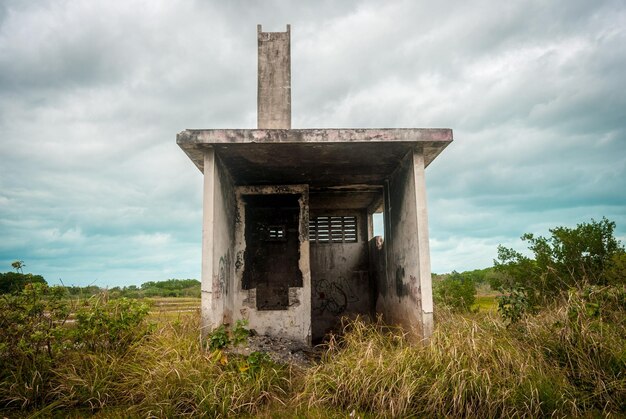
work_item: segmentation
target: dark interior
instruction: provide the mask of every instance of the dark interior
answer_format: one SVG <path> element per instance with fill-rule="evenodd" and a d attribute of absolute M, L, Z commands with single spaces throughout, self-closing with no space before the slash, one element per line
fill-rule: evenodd
<path fill-rule="evenodd" d="M 246 250 L 244 256 L 245 264 L 242 281 L 243 290 L 256 288 L 256 302 L 258 310 L 287 310 L 289 305 L 289 287 L 302 287 L 302 274 L 299 268 L 299 195 L 293 194 L 249 195 L 244 197 L 246 222 L 245 229 Z"/>

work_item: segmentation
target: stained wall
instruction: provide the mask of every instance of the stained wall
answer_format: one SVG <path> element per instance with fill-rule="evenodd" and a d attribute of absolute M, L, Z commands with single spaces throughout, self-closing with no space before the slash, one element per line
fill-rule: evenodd
<path fill-rule="evenodd" d="M 329 332 L 337 332 L 341 330 L 341 317 L 355 318 L 357 315 L 368 316 L 372 313 L 372 304 L 370 292 L 369 257 L 367 234 L 367 210 L 335 210 L 311 209 L 311 219 L 320 216 L 355 216 L 357 227 L 356 242 L 317 242 L 311 237 L 312 310 L 311 317 L 313 342 L 318 342 Z"/>
<path fill-rule="evenodd" d="M 203 222 L 203 238 L 201 296 L 203 333 L 209 332 L 215 327 L 223 323 L 230 324 L 233 318 L 234 257 L 236 202 L 233 182 L 229 173 L 213 150 L 209 149 L 205 152 L 204 171 L 204 199 Z"/>
<path fill-rule="evenodd" d="M 236 187 L 237 212 L 235 230 L 235 259 L 234 320 L 242 319 L 248 321 L 248 327 L 255 330 L 259 334 L 266 334 L 274 336 L 281 336 L 306 343 L 311 343 L 311 290 L 310 251 L 308 236 L 309 204 L 308 185 L 294 185 L 278 186 L 242 186 Z M 257 288 L 244 287 L 244 277 L 247 245 L 246 240 L 246 201 L 245 196 L 256 195 L 271 195 L 274 194 L 299 195 L 298 204 L 299 209 L 298 246 L 299 258 L 297 262 L 301 280 L 301 286 L 288 286 L 288 305 L 286 309 L 276 310 L 259 310 L 257 302 Z"/>
<path fill-rule="evenodd" d="M 385 187 L 385 239 L 383 247 L 385 253 L 384 268 L 385 275 L 381 275 L 380 256 L 378 260 L 378 265 L 374 270 L 378 272 L 378 290 L 377 311 L 383 314 L 387 322 L 401 325 L 408 330 L 413 330 L 415 335 L 422 338 L 428 338 L 432 332 L 432 293 L 428 239 L 424 174 L 424 158 L 420 150 L 408 153 L 397 170 L 390 178 Z"/>

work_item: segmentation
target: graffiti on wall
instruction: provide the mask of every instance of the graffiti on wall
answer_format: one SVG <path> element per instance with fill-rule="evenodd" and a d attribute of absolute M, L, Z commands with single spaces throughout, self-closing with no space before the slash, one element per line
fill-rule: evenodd
<path fill-rule="evenodd" d="M 320 315 L 327 311 L 336 316 L 341 314 L 346 311 L 348 304 L 359 301 L 359 297 L 353 290 L 350 284 L 341 276 L 336 279 L 322 279 L 315 284 L 316 300 L 313 309 Z"/>
<path fill-rule="evenodd" d="M 230 292 L 230 275 L 231 267 L 230 250 L 226 254 L 221 257 L 219 261 L 217 275 L 213 276 L 212 287 L 213 299 L 220 299 L 224 295 L 228 295 Z"/>
<path fill-rule="evenodd" d="M 407 296 L 415 302 L 421 302 L 421 288 L 419 283 L 414 275 L 409 275 L 409 281 L 405 283 L 405 272 L 404 267 L 399 266 L 396 270 L 395 282 L 396 288 L 396 293 L 399 299 Z"/>

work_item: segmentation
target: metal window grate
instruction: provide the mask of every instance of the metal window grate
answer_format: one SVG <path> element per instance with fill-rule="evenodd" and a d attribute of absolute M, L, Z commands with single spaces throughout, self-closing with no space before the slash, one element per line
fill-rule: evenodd
<path fill-rule="evenodd" d="M 271 225 L 267 227 L 267 231 L 266 240 L 269 241 L 285 241 L 286 239 L 285 225 Z"/>
<path fill-rule="evenodd" d="M 310 219 L 309 224 L 309 237 L 311 242 L 316 243 L 353 243 L 357 242 L 357 216 L 319 216 Z"/>

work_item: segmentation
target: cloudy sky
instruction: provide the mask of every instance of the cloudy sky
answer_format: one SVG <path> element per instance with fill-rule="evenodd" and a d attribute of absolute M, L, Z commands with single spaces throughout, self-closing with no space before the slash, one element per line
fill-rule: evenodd
<path fill-rule="evenodd" d="M 292 127 L 452 127 L 455 140 L 427 169 L 432 265 L 434 273 L 491 266 L 498 243 L 523 249 L 519 236 L 527 231 L 544 234 L 550 226 L 571 225 L 605 216 L 618 224 L 617 235 L 626 242 L 626 3 L 622 1 L 358 1 L 113 1 L 109 0 L 43 1 L 1 0 L 0 13 L 0 272 L 9 271 L 12 260 L 25 260 L 26 271 L 42 274 L 51 283 L 110 286 L 173 278 L 200 278 L 202 175 L 175 143 L 176 133 L 188 128 L 256 128 L 256 24 L 261 23 L 265 31 L 283 31 L 287 23 L 292 24 Z"/>

